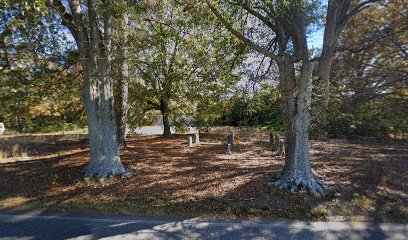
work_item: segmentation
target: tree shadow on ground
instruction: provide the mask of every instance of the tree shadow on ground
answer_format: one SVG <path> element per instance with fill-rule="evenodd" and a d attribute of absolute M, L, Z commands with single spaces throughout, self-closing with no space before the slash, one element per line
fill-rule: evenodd
<path fill-rule="evenodd" d="M 225 154 L 226 145 L 224 136 L 204 133 L 201 137 L 202 144 L 191 148 L 186 147 L 186 135 L 176 136 L 170 139 L 164 139 L 160 137 L 138 137 L 129 139 L 129 149 L 121 154 L 122 160 L 127 169 L 134 173 L 133 178 L 116 178 L 102 182 L 94 181 L 85 183 L 81 171 L 88 161 L 89 153 L 85 152 L 49 159 L 1 164 L 0 173 L 0 188 L 1 210 L 37 209 L 41 208 L 55 211 L 119 213 L 146 216 L 175 216 L 194 217 L 201 216 L 215 218 L 327 220 L 332 216 L 343 215 L 352 219 L 356 215 L 363 215 L 366 220 L 399 221 L 408 221 L 402 208 L 407 202 L 405 183 L 406 158 L 408 154 L 404 147 L 399 145 L 386 145 L 383 152 L 379 146 L 358 145 L 345 142 L 328 142 L 323 148 L 312 143 L 311 160 L 317 173 L 335 193 L 320 197 L 313 197 L 303 192 L 295 193 L 270 187 L 269 183 L 275 181 L 275 177 L 282 167 L 283 159 L 271 152 L 268 143 L 255 138 L 252 142 L 243 138 L 234 147 L 232 155 Z M 389 190 L 379 191 L 383 184 L 381 175 L 393 175 L 384 182 Z M 385 213 L 378 216 L 377 209 Z M 394 179 L 402 180 L 393 184 Z"/>
<path fill-rule="evenodd" d="M 0 238 L 23 237 L 33 239 L 68 239 L 75 238 L 98 239 L 107 238 L 128 239 L 380 239 L 393 238 L 407 234 L 407 230 L 402 226 L 385 226 L 377 224 L 361 224 L 357 226 L 345 223 L 341 224 L 308 223 L 262 222 L 221 221 L 207 222 L 200 219 L 159 219 L 127 218 L 107 220 L 110 216 L 79 218 L 73 216 L 60 214 L 59 219 L 52 216 L 43 215 L 32 217 L 14 217 L 4 220 L 0 220 L 0 226 L 4 227 L 0 234 Z"/>

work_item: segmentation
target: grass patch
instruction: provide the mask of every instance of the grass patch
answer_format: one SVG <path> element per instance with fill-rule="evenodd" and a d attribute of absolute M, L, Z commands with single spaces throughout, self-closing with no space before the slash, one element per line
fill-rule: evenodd
<path fill-rule="evenodd" d="M 317 218 L 320 219 L 325 219 L 330 215 L 330 211 L 326 208 L 323 206 L 317 206 L 312 208 L 310 213 L 311 213 L 312 216 Z"/>
<path fill-rule="evenodd" d="M 375 202 L 367 197 L 365 196 L 360 196 L 358 197 L 357 197 L 352 200 L 352 204 L 364 210 L 375 210 Z"/>
<path fill-rule="evenodd" d="M 17 210 L 15 211 L 22 210 L 27 210 L 32 208 L 32 199 L 24 197 L 17 196 L 15 197 L 10 197 L 3 199 L 0 200 L 0 207 L 1 209 L 12 210 Z"/>

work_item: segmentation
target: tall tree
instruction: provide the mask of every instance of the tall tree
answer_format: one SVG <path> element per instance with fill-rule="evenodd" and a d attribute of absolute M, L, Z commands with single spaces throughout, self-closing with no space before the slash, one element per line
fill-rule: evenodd
<path fill-rule="evenodd" d="M 225 80 L 231 77 L 231 72 L 239 66 L 232 63 L 241 55 L 232 50 L 237 41 L 226 41 L 220 35 L 226 35 L 219 26 L 212 23 L 205 22 L 202 18 L 183 12 L 183 6 L 169 2 L 164 2 L 154 7 L 145 17 L 143 29 L 145 42 L 141 48 L 139 57 L 133 62 L 143 82 L 145 94 L 139 94 L 143 101 L 147 103 L 147 109 L 157 110 L 161 112 L 163 123 L 163 136 L 171 136 L 171 121 L 193 115 L 199 101 L 205 97 L 212 97 L 207 93 L 216 86 L 225 85 Z"/>
<path fill-rule="evenodd" d="M 71 53 L 74 53 L 73 42 L 67 39 L 67 34 L 60 29 L 59 20 L 55 15 L 45 12 L 46 7 L 39 2 L 29 3 L 16 1 L 0 3 L 0 18 L 5 22 L 0 31 L 1 38 L 0 49 L 0 103 L 2 107 L 0 111 L 0 121 L 4 121 L 8 128 L 20 131 L 27 131 L 53 129 L 69 127 L 66 123 L 81 124 L 83 115 L 83 111 L 80 101 L 78 88 L 81 84 L 80 72 L 77 66 L 77 62 Z"/>
<path fill-rule="evenodd" d="M 375 136 L 380 137 L 386 137 L 391 134 L 404 133 L 407 128 L 407 100 L 408 73 L 407 69 L 408 63 L 408 18 L 407 3 L 402 0 L 394 0 L 382 5 L 373 6 L 369 11 L 365 11 L 354 17 L 346 27 L 343 36 L 343 50 L 334 60 L 337 69 L 331 72 L 333 86 L 331 92 L 332 97 L 330 103 L 331 114 L 329 116 L 329 126 L 330 134 L 337 137 Z"/>
<path fill-rule="evenodd" d="M 123 174 L 126 172 L 120 160 L 119 153 L 119 146 L 117 136 L 117 128 L 114 108 L 113 87 L 113 82 L 111 70 L 111 54 L 112 30 L 111 21 L 112 23 L 111 11 L 114 6 L 112 2 L 103 0 L 89 0 L 85 2 L 78 0 L 70 0 L 66 1 L 58 0 L 53 0 L 50 7 L 58 13 L 62 20 L 62 24 L 67 27 L 72 34 L 76 42 L 78 49 L 83 73 L 84 83 L 82 94 L 83 101 L 86 109 L 89 133 L 90 149 L 90 161 L 84 170 L 86 176 L 90 177 L 95 176 L 100 178 Z"/>
<path fill-rule="evenodd" d="M 379 0 L 364 0 L 360 1 L 344 0 L 334 1 L 336 0 L 329 0 L 328 3 L 325 24 L 322 51 L 319 61 L 318 72 L 321 83 L 321 87 L 318 93 L 320 101 L 318 101 L 320 114 L 318 115 L 321 131 L 323 134 L 327 129 L 327 116 L 329 111 L 330 85 L 330 75 L 333 58 L 338 51 L 338 41 L 346 25 L 350 22 L 351 18 Z"/>
<path fill-rule="evenodd" d="M 122 149 L 127 149 L 126 141 L 127 119 L 128 111 L 129 81 L 130 75 L 128 61 L 129 63 L 129 45 L 128 36 L 132 30 L 129 16 L 132 12 L 133 8 L 128 5 L 125 1 L 117 1 L 116 4 L 118 5 L 114 12 L 115 21 L 113 21 L 113 30 L 114 34 L 113 39 L 113 48 L 116 53 L 112 63 L 114 71 L 113 70 L 113 75 L 116 80 L 114 89 L 116 93 L 115 95 L 117 124 L 119 148 Z"/>
<path fill-rule="evenodd" d="M 312 1 L 293 0 L 295 1 L 203 1 L 209 8 L 220 22 L 234 35 L 253 49 L 275 61 L 279 67 L 280 77 L 280 89 L 282 94 L 284 118 L 285 140 L 285 164 L 280 179 L 273 184 L 280 188 L 289 188 L 292 192 L 302 188 L 314 194 L 324 193 L 324 185 L 313 173 L 310 165 L 309 154 L 309 138 L 308 134 L 310 118 L 312 84 L 313 62 L 308 49 L 307 36 L 308 28 L 316 19 L 316 8 L 320 2 Z M 249 14 L 259 22 L 258 28 L 270 32 L 260 41 L 259 37 L 253 39 L 251 33 L 238 31 L 233 23 L 233 18 L 239 16 L 240 13 Z M 326 31 L 335 27 L 331 25 L 340 15 L 326 13 Z M 323 49 L 334 49 L 333 43 L 338 42 L 334 34 L 332 41 L 324 41 Z M 329 0 L 330 6 L 339 1 Z"/>

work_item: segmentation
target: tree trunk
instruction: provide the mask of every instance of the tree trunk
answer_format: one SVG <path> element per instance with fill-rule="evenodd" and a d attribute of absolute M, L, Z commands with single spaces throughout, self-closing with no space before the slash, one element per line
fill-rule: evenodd
<path fill-rule="evenodd" d="M 328 53 L 326 54 L 322 54 L 321 59 L 319 63 L 319 70 L 320 76 L 322 83 L 322 105 L 323 109 L 327 114 L 328 110 L 330 94 L 330 79 L 331 63 L 334 53 Z"/>
<path fill-rule="evenodd" d="M 321 56 L 321 60 L 319 62 L 319 69 L 320 87 L 320 91 L 317 92 L 319 96 L 317 99 L 317 107 L 314 116 L 317 120 L 316 124 L 317 124 L 316 134 L 320 137 L 325 138 L 328 134 L 329 101 L 330 99 L 330 81 L 331 61 L 334 53 L 323 52 Z"/>
<path fill-rule="evenodd" d="M 122 149 L 127 149 L 126 140 L 127 119 L 128 107 L 128 81 L 127 77 L 123 76 L 123 78 L 121 81 L 121 90 L 120 95 L 121 104 L 119 113 L 120 113 L 118 121 L 119 121 L 118 130 L 118 138 L 119 148 Z M 126 66 L 122 67 L 127 69 L 127 64 L 125 62 Z"/>
<path fill-rule="evenodd" d="M 169 118 L 169 108 L 168 104 L 165 100 L 161 100 L 160 103 L 160 107 L 162 115 L 163 123 L 163 128 L 164 128 L 163 132 L 163 136 L 165 137 L 169 137 L 172 135 L 171 132 L 171 128 Z"/>
<path fill-rule="evenodd" d="M 90 161 L 84 170 L 86 177 L 94 177 L 101 178 L 110 177 L 116 175 L 122 175 L 126 172 L 120 160 L 119 151 L 119 146 L 117 136 L 117 129 L 114 106 L 113 82 L 111 70 L 111 35 L 110 16 L 103 14 L 103 26 L 104 30 L 103 35 L 98 31 L 98 21 L 96 15 L 96 2 L 88 0 L 88 11 L 90 27 L 88 40 L 89 44 L 78 43 L 81 59 L 83 69 L 84 81 L 83 97 L 87 114 L 90 146 Z"/>
<path fill-rule="evenodd" d="M 120 160 L 118 147 L 116 122 L 114 108 L 112 79 L 107 69 L 110 64 L 107 62 L 100 68 L 92 64 L 83 63 L 83 68 L 85 84 L 83 91 L 83 99 L 86 110 L 88 122 L 90 149 L 90 161 L 84 170 L 86 177 L 91 177 L 104 178 L 124 174 L 125 170 Z"/>
<path fill-rule="evenodd" d="M 311 93 L 312 89 L 311 80 L 313 67 L 311 62 L 307 61 L 303 61 L 299 79 L 296 81 L 294 66 L 293 62 L 287 60 L 280 64 L 280 81 L 283 100 L 283 104 L 285 136 L 285 164 L 280 179 L 273 184 L 280 188 L 288 188 L 292 191 L 303 189 L 313 194 L 323 193 L 323 184 L 314 175 L 312 171 L 309 159 L 309 141 L 308 134 L 310 118 Z"/>
<path fill-rule="evenodd" d="M 101 178 L 110 177 L 116 175 L 121 175 L 126 172 L 120 160 L 119 153 L 119 145 L 117 139 L 117 132 L 115 115 L 114 110 L 112 82 L 109 72 L 103 67 L 99 68 L 91 64 L 83 63 L 83 68 L 85 84 L 83 91 L 83 99 L 87 114 L 89 135 L 90 153 L 90 161 L 84 170 L 86 177 L 94 177 Z M 108 66 L 109 62 L 103 65 Z"/>
<path fill-rule="evenodd" d="M 317 108 L 318 112 L 316 116 L 318 120 L 317 124 L 318 126 L 318 134 L 324 137 L 327 135 L 328 129 L 329 99 L 330 101 L 330 76 L 332 61 L 336 51 L 335 50 L 338 39 L 346 23 L 346 16 L 349 10 L 351 2 L 350 0 L 343 0 L 339 1 L 333 0 L 328 1 L 328 6 L 326 18 L 326 22 L 323 41 L 322 52 L 319 62 L 319 68 L 318 70 L 321 84 L 319 92 L 318 90 L 318 95 L 320 95 Z"/>
<path fill-rule="evenodd" d="M 50 6 L 60 14 L 62 20 L 62 24 L 68 28 L 72 34 L 76 42 L 80 56 L 83 73 L 84 85 L 82 92 L 82 99 L 85 106 L 87 116 L 90 148 L 90 161 L 84 170 L 85 176 L 103 178 L 126 173 L 119 156 L 119 146 L 117 136 L 117 129 L 114 106 L 113 83 L 111 71 L 111 20 L 110 11 L 102 11 L 97 13 L 98 9 L 105 9 L 110 7 L 111 1 L 102 1 L 102 2 L 91 0 L 86 1 L 86 8 L 80 0 L 70 0 L 70 9 L 66 9 L 64 1 L 49 1 Z M 102 8 L 97 8 L 99 3 Z"/>
<path fill-rule="evenodd" d="M 119 73 L 119 102 L 120 106 L 118 108 L 118 120 L 117 118 L 118 124 L 118 135 L 119 149 L 127 149 L 126 140 L 127 119 L 128 107 L 128 99 L 129 71 L 127 61 L 128 54 L 127 43 L 128 40 L 127 33 L 128 30 L 126 29 L 128 21 L 128 16 L 126 13 L 123 15 L 123 19 L 119 20 L 119 25 L 121 30 L 118 34 L 120 35 L 119 40 L 119 54 L 120 58 L 119 65 L 120 70 Z"/>

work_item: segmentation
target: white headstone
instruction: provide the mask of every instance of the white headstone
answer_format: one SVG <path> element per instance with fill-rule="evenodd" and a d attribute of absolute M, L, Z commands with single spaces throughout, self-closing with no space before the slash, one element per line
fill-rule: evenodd
<path fill-rule="evenodd" d="M 193 147 L 193 140 L 192 136 L 189 136 L 188 139 L 188 147 Z"/>
<path fill-rule="evenodd" d="M 200 144 L 199 133 L 195 133 L 195 144 L 198 144 L 196 145 Z"/>
<path fill-rule="evenodd" d="M 226 154 L 231 154 L 231 152 L 232 144 L 228 143 L 227 150 Z"/>
<path fill-rule="evenodd" d="M 0 122 L 0 135 L 2 135 L 4 133 L 5 129 L 5 128 L 4 124 Z"/>

